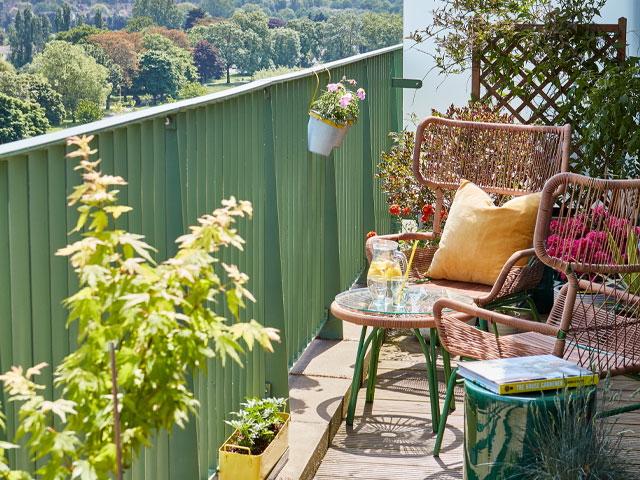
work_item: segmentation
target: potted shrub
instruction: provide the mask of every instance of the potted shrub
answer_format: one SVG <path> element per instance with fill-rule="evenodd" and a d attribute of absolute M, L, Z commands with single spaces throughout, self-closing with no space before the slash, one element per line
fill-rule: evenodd
<path fill-rule="evenodd" d="M 364 89 L 360 88 L 353 91 L 357 85 L 356 80 L 343 78 L 341 82 L 328 84 L 325 91 L 317 100 L 313 101 L 309 114 L 308 133 L 308 150 L 327 157 L 334 147 L 340 147 L 351 125 L 357 121 L 359 110 L 358 102 L 364 100 L 366 96 Z"/>
<path fill-rule="evenodd" d="M 261 400 L 253 398 L 240 405 L 244 408 L 238 412 L 232 412 L 238 419 L 225 422 L 236 429 L 221 447 L 219 451 L 220 467 L 219 476 L 220 480 L 262 480 L 266 478 L 288 448 L 289 414 L 285 413 L 286 399 L 282 398 L 269 398 Z"/>

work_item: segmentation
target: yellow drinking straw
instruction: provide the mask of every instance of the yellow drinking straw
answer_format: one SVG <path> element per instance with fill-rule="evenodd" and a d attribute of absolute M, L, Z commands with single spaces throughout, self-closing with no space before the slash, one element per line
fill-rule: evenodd
<path fill-rule="evenodd" d="M 408 276 L 412 263 L 418 243 L 418 240 L 415 240 L 413 246 L 409 262 L 408 263 L 407 270 L 406 270 L 402 286 L 400 292 L 403 292 Z"/>

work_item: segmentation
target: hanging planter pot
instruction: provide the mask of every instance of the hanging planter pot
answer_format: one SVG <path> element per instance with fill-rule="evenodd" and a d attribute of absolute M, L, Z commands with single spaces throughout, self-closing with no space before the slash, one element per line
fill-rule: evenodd
<path fill-rule="evenodd" d="M 329 70 L 325 68 L 329 76 L 329 82 L 326 86 L 326 90 L 316 101 L 316 97 L 320 83 L 318 74 L 314 71 L 316 78 L 316 87 L 309 110 L 308 137 L 308 151 L 328 157 L 334 147 L 340 148 L 351 126 L 357 121 L 359 110 L 358 102 L 364 100 L 366 94 L 363 88 L 356 89 L 357 83 L 354 79 L 348 79 L 345 75 L 339 83 L 331 83 L 331 76 Z"/>
<path fill-rule="evenodd" d="M 347 125 L 336 123 L 325 118 L 313 111 L 309 111 L 308 136 L 308 149 L 310 152 L 325 156 L 328 156 L 333 148 L 339 142 L 341 146 L 342 141 L 346 135 Z"/>
<path fill-rule="evenodd" d="M 353 121 L 349 121 L 340 132 L 338 136 L 336 138 L 334 145 L 336 148 L 340 148 L 347 134 L 354 122 Z"/>

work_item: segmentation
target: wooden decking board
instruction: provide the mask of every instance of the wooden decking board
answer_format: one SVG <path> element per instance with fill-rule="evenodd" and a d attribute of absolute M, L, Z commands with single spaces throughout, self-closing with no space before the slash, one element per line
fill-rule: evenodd
<path fill-rule="evenodd" d="M 359 392 L 354 425 L 350 427 L 343 422 L 335 436 L 315 476 L 316 480 L 364 479 L 371 480 L 425 480 L 430 479 L 453 480 L 462 479 L 463 452 L 462 447 L 464 427 L 463 406 L 463 387 L 456 387 L 456 402 L 458 407 L 449 417 L 439 459 L 432 456 L 436 435 L 432 433 L 428 392 L 424 358 L 417 340 L 406 331 L 391 331 L 381 351 L 374 405 L 365 403 L 366 382 Z M 625 435 L 622 446 L 631 451 L 627 461 L 640 466 L 640 412 L 632 412 L 619 417 L 612 433 L 631 429 L 635 433 Z M 640 383 L 623 377 L 617 377 L 613 379 L 612 390 L 621 393 L 620 407 L 631 402 L 628 397 L 640 387 Z M 442 406 L 446 389 L 443 380 L 442 360 L 438 360 L 439 390 Z M 634 402 L 640 402 L 639 393 Z"/>

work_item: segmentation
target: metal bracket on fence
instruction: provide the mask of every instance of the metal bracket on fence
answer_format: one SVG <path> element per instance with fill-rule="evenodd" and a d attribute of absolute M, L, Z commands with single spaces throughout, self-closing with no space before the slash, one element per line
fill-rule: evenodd
<path fill-rule="evenodd" d="M 406 88 L 417 89 L 422 88 L 423 84 L 422 80 L 418 79 L 393 78 L 392 78 L 392 88 Z"/>

